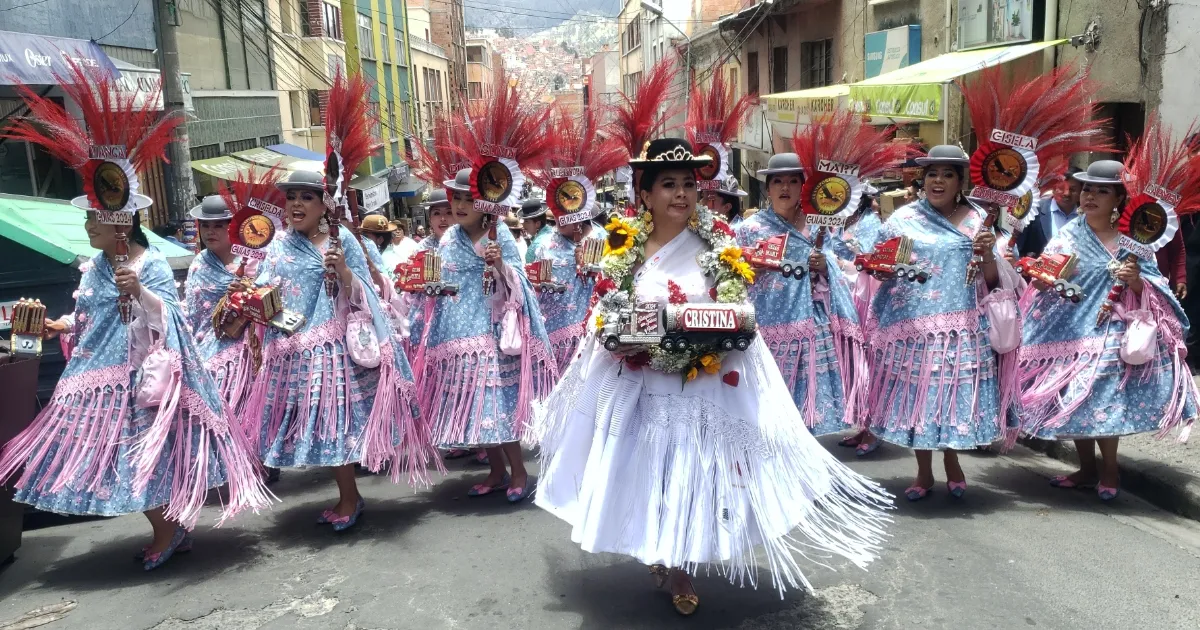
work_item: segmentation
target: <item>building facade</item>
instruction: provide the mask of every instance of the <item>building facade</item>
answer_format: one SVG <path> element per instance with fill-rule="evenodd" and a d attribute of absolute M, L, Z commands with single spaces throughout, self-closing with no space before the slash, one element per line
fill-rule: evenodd
<path fill-rule="evenodd" d="M 618 50 L 608 50 L 607 45 L 604 50 L 596 53 L 585 61 L 584 71 L 586 83 L 585 103 L 589 105 L 614 106 L 620 103 L 621 83 L 620 54 Z"/>
<path fill-rule="evenodd" d="M 412 53 L 411 63 L 412 91 L 418 114 L 414 118 L 413 135 L 420 142 L 431 142 L 433 126 L 439 115 L 451 106 L 451 93 L 449 79 L 449 59 L 445 50 L 429 41 L 414 34 L 409 36 Z"/>
<path fill-rule="evenodd" d="M 467 79 L 467 102 L 472 103 L 490 98 L 495 92 L 496 86 L 494 85 L 495 59 L 494 49 L 488 40 L 480 38 L 466 39 Z"/>
<path fill-rule="evenodd" d="M 324 109 L 328 92 L 338 71 L 346 67 L 346 53 L 340 5 L 320 0 L 268 0 L 269 22 L 278 35 L 271 38 L 276 71 L 276 91 L 281 119 L 283 142 L 302 147 L 320 155 L 325 153 Z"/>
<path fill-rule="evenodd" d="M 408 7 L 425 9 L 429 16 L 429 34 L 423 38 L 431 41 L 446 51 L 450 64 L 449 82 L 456 100 L 464 102 L 468 99 L 465 21 L 464 17 L 463 0 L 408 0 Z M 421 34 L 420 30 L 415 30 L 416 34 Z"/>

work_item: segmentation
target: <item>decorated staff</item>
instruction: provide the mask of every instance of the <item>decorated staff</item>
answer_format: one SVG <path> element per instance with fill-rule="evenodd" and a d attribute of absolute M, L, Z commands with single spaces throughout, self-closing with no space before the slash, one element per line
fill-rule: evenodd
<path fill-rule="evenodd" d="M 140 186 L 137 174 L 159 159 L 165 160 L 165 151 L 181 118 L 174 116 L 159 116 L 159 112 L 120 95 L 112 80 L 86 71 L 71 60 L 67 76 L 60 83 L 67 99 L 78 104 L 83 124 L 53 99 L 42 97 L 23 84 L 17 86 L 18 92 L 30 110 L 30 117 L 17 120 L 3 137 L 37 144 L 57 159 L 79 172 L 83 183 L 84 194 L 71 200 L 73 206 L 94 213 L 98 223 L 114 226 L 117 240 L 115 261 L 119 269 L 128 263 L 128 239 L 139 211 L 149 207 L 153 200 L 139 193 Z M 118 309 L 121 321 L 127 325 L 132 321 L 132 298 L 127 290 L 121 289 L 118 299 Z"/>
<path fill-rule="evenodd" d="M 328 233 L 333 247 L 340 249 L 339 222 L 348 218 L 356 230 L 360 219 L 356 195 L 348 190 L 349 181 L 360 164 L 382 145 L 372 136 L 372 129 L 378 121 L 371 113 L 367 99 L 368 85 L 360 73 L 347 78 L 339 71 L 330 90 L 326 114 L 327 152 L 325 172 L 326 180 L 326 198 Z M 338 287 L 337 273 L 330 267 L 326 267 L 325 286 L 328 295 L 335 296 Z M 372 264 L 372 275 L 378 275 Z"/>
<path fill-rule="evenodd" d="M 1148 130 L 1129 152 L 1124 165 L 1124 170 L 1117 184 L 1124 184 L 1127 197 L 1123 209 L 1114 213 L 1114 221 L 1120 233 L 1119 246 L 1127 252 L 1123 263 L 1136 266 L 1139 257 L 1153 259 L 1156 252 L 1169 243 L 1179 230 L 1179 217 L 1200 211 L 1200 156 L 1193 158 L 1186 143 L 1173 141 L 1169 127 L 1164 126 L 1156 116 L 1152 116 Z M 1114 272 L 1115 282 L 1097 315 L 1096 326 L 1101 326 L 1110 316 L 1116 301 L 1120 299 L 1126 283 Z M 1077 174 L 1076 178 L 1085 183 L 1109 183 L 1094 181 L 1090 167 L 1088 173 Z"/>
<path fill-rule="evenodd" d="M 1063 66 L 1044 74 L 1011 78 L 1006 70 L 996 67 L 983 69 L 976 80 L 959 82 L 979 143 L 971 156 L 969 166 L 970 178 L 975 187 L 971 196 L 1002 206 L 1019 207 L 1022 197 L 1032 192 L 1045 182 L 1044 173 L 1055 173 L 1073 153 L 1106 149 L 1101 137 L 1103 122 L 1093 116 L 1096 84 L 1089 80 L 1087 71 L 1078 71 L 1074 66 Z M 975 284 L 982 256 L 976 254 L 967 268 L 965 280 L 968 285 Z M 987 212 L 981 230 L 992 230 L 999 211 Z"/>
<path fill-rule="evenodd" d="M 669 121 L 676 112 L 664 107 L 676 72 L 673 61 L 665 57 L 642 77 L 631 96 L 620 93 L 621 102 L 616 106 L 613 134 L 625 147 L 630 157 L 642 154 L 651 139 L 665 135 L 671 128 Z M 627 165 L 616 168 L 615 179 L 619 185 L 618 199 L 626 204 L 626 212 L 631 217 L 636 204 L 636 175 L 632 167 Z"/>

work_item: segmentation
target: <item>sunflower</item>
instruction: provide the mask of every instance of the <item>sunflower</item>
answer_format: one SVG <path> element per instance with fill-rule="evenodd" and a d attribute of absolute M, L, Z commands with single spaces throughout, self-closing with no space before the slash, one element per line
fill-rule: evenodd
<path fill-rule="evenodd" d="M 605 227 L 608 234 L 606 238 L 603 256 L 619 256 L 625 254 L 634 243 L 634 238 L 638 233 L 638 229 L 618 216 L 613 216 Z"/>
<path fill-rule="evenodd" d="M 718 355 L 709 353 L 703 356 L 699 360 L 700 365 L 707 374 L 717 374 L 721 368 L 721 362 Z"/>
<path fill-rule="evenodd" d="M 754 283 L 755 274 L 750 265 L 744 260 L 741 248 L 736 246 L 728 246 L 722 250 L 719 257 L 720 261 L 726 263 L 731 269 L 748 283 Z"/>
<path fill-rule="evenodd" d="M 730 264 L 734 271 L 748 283 L 753 284 L 755 280 L 755 272 L 749 264 L 743 260 L 740 260 Z"/>
<path fill-rule="evenodd" d="M 695 366 L 691 366 L 686 374 L 686 381 L 690 382 L 696 378 L 698 374 L 698 370 Z"/>
<path fill-rule="evenodd" d="M 605 319 L 603 314 L 597 314 L 595 318 L 595 323 L 597 331 L 599 331 L 603 329 L 605 323 Z"/>

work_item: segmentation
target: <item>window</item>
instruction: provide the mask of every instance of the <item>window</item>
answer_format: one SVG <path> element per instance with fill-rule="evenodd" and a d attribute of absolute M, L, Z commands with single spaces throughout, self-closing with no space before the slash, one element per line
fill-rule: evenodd
<path fill-rule="evenodd" d="M 757 94 L 760 92 L 759 73 L 759 57 L 757 52 L 749 52 L 747 56 L 747 93 L 752 94 Z"/>
<path fill-rule="evenodd" d="M 360 57 L 367 59 L 375 59 L 374 43 L 373 39 L 371 17 L 361 14 L 357 14 L 357 30 L 359 43 Z"/>
<path fill-rule="evenodd" d="M 630 23 L 625 31 L 624 36 L 625 52 L 628 52 L 640 45 L 642 41 L 641 30 L 641 20 L 636 18 L 630 22 Z"/>
<path fill-rule="evenodd" d="M 384 37 L 381 37 L 380 46 L 380 60 L 385 63 L 392 63 L 391 52 L 391 42 Z"/>
<path fill-rule="evenodd" d="M 642 72 L 636 72 L 625 76 L 625 87 L 624 91 L 631 99 L 637 96 L 637 89 L 642 76 Z"/>
<path fill-rule="evenodd" d="M 472 100 L 484 98 L 482 82 L 468 82 L 468 99 Z"/>
<path fill-rule="evenodd" d="M 466 50 L 467 58 L 467 63 L 483 63 L 484 53 L 482 46 L 468 46 Z"/>
<path fill-rule="evenodd" d="M 801 83 L 802 88 L 820 87 L 829 85 L 833 83 L 833 48 L 831 39 L 827 39 L 810 42 L 804 42 L 801 46 L 801 66 L 802 70 Z"/>
<path fill-rule="evenodd" d="M 280 139 L 279 135 L 270 135 L 268 136 L 264 136 L 259 139 L 259 146 L 266 147 L 275 145 L 280 144 Z"/>
<path fill-rule="evenodd" d="M 258 144 L 258 140 L 254 138 L 225 142 L 225 152 L 230 153 L 257 148 Z"/>
<path fill-rule="evenodd" d="M 327 56 L 327 67 L 328 77 L 331 81 L 340 72 L 345 75 L 345 64 L 343 58 L 336 54 L 329 53 Z"/>
<path fill-rule="evenodd" d="M 289 91 L 288 93 L 290 116 L 291 123 L 289 128 L 299 128 L 307 126 L 307 93 L 303 91 Z"/>
<path fill-rule="evenodd" d="M 369 102 L 367 110 L 367 119 L 372 122 L 372 137 L 376 139 L 382 139 L 381 128 L 382 122 L 380 116 L 381 111 L 379 102 Z"/>
<path fill-rule="evenodd" d="M 208 145 L 194 146 L 190 148 L 190 159 L 195 160 L 208 159 L 218 157 L 221 155 L 219 144 L 210 144 Z"/>
<path fill-rule="evenodd" d="M 788 46 L 779 46 L 772 49 L 771 89 L 773 93 L 778 93 L 787 91 L 787 68 Z"/>
<path fill-rule="evenodd" d="M 309 0 L 296 0 L 295 4 L 290 6 L 295 9 L 290 20 L 283 20 L 284 32 L 288 34 L 299 34 L 306 37 L 311 36 L 311 27 L 309 23 L 308 8 L 308 4 Z"/>
<path fill-rule="evenodd" d="M 396 140 L 398 136 L 395 114 L 395 107 L 393 101 L 387 101 L 387 117 L 385 123 L 389 130 L 389 136 L 392 140 Z"/>
<path fill-rule="evenodd" d="M 728 70 L 728 85 L 732 86 L 732 90 L 735 95 L 740 94 L 740 87 L 738 83 L 739 77 L 737 67 L 730 67 Z"/>
<path fill-rule="evenodd" d="M 339 40 L 343 40 L 340 5 L 336 7 L 323 1 L 322 4 L 322 18 L 323 34 L 328 37 Z"/>
<path fill-rule="evenodd" d="M 397 54 L 395 61 L 399 65 L 406 66 L 408 61 L 405 56 L 404 35 L 403 31 L 396 29 L 394 35 L 394 37 Z"/>
<path fill-rule="evenodd" d="M 308 90 L 308 126 L 314 127 L 318 126 L 322 126 L 321 99 L 319 90 Z"/>

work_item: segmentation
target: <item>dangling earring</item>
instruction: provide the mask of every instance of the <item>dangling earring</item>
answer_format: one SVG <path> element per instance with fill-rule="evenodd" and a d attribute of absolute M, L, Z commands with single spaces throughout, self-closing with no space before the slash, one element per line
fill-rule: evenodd
<path fill-rule="evenodd" d="M 1120 216 L 1120 212 L 1115 208 L 1110 215 L 1110 226 L 1115 226 Z"/>
<path fill-rule="evenodd" d="M 329 231 L 329 225 L 327 220 L 324 216 L 320 220 L 318 227 L 318 231 L 322 234 L 327 234 Z"/>

